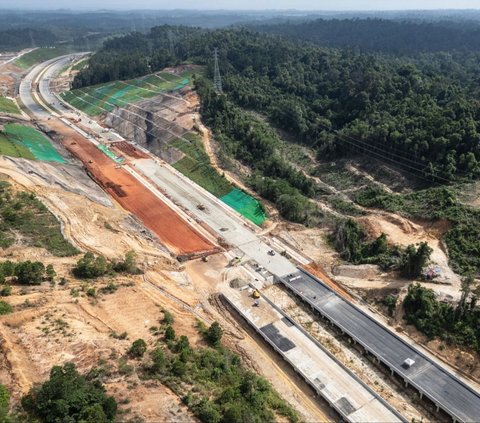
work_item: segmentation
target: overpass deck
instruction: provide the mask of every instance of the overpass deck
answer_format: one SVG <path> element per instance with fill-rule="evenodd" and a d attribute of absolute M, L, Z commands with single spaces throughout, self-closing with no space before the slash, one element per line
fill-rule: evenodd
<path fill-rule="evenodd" d="M 281 282 L 290 290 L 311 306 L 315 310 L 334 324 L 373 355 L 420 392 L 451 416 L 454 420 L 464 422 L 478 422 L 480 418 L 480 395 L 452 374 L 428 357 L 412 346 L 408 345 L 403 339 L 380 324 L 367 314 L 335 293 L 317 278 L 305 271 L 301 270 L 281 278 Z M 409 358 L 414 360 L 414 364 L 409 367 L 403 363 Z"/>

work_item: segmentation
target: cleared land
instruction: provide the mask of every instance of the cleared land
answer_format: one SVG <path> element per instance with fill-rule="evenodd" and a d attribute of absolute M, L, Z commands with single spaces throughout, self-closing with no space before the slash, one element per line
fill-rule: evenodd
<path fill-rule="evenodd" d="M 120 141 L 122 142 L 115 142 L 112 146 L 113 149 L 118 151 L 120 155 L 122 154 L 126 155 L 131 158 L 136 159 L 149 158 L 149 156 L 129 143 L 124 141 Z"/>
<path fill-rule="evenodd" d="M 20 112 L 15 102 L 7 98 L 0 95 L 0 112 L 15 114 L 20 114 Z"/>
<path fill-rule="evenodd" d="M 90 142 L 62 123 L 51 121 L 50 126 L 63 136 L 63 143 L 68 150 L 82 161 L 86 168 L 102 187 L 126 209 L 138 217 L 147 227 L 155 233 L 166 247 L 179 256 L 206 254 L 217 251 L 216 247 L 196 231 L 177 214 L 130 174 L 118 166 Z"/>
<path fill-rule="evenodd" d="M 76 108 L 92 116 L 96 116 L 106 113 L 113 112 L 124 117 L 121 121 L 131 121 L 136 130 L 143 128 L 142 119 L 146 125 L 145 132 L 149 131 L 149 137 L 158 139 L 162 146 L 162 150 L 169 150 L 172 159 L 167 161 L 177 170 L 220 199 L 255 224 L 261 226 L 266 219 L 265 213 L 259 202 L 254 198 L 233 187 L 228 180 L 213 168 L 200 138 L 197 134 L 176 122 L 170 121 L 164 117 L 165 111 L 171 111 L 171 101 L 177 100 L 166 93 L 175 92 L 190 84 L 191 78 L 195 70 L 189 70 L 177 74 L 162 72 L 127 81 L 118 81 L 66 92 L 61 94 L 62 98 Z M 146 113 L 149 106 L 147 99 L 155 107 L 155 113 Z M 171 139 L 173 134 L 184 135 Z M 165 97 L 161 95 L 167 95 L 170 101 L 165 102 Z M 172 155 L 172 150 L 177 152 Z"/>

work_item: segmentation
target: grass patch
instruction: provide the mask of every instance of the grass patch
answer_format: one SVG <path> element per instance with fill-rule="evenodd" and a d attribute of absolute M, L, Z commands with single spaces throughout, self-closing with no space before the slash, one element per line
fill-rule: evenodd
<path fill-rule="evenodd" d="M 8 303 L 6 301 L 0 300 L 0 315 L 4 315 L 13 312 L 13 307 Z"/>
<path fill-rule="evenodd" d="M 205 151 L 202 143 L 197 135 L 191 133 L 184 136 L 189 142 L 178 138 L 169 145 L 183 152 L 185 156 L 174 164 L 173 167 L 205 189 L 217 197 L 222 197 L 232 190 L 231 184 L 210 165 L 209 158 Z"/>
<path fill-rule="evenodd" d="M 319 165 L 313 170 L 312 175 L 318 177 L 325 183 L 332 186 L 338 190 L 343 190 L 358 187 L 368 182 L 365 178 L 353 174 L 344 168 L 342 164 L 324 163 Z"/>
<path fill-rule="evenodd" d="M 22 56 L 13 62 L 13 64 L 23 69 L 27 69 L 35 64 L 55 58 L 69 53 L 70 51 L 67 47 L 56 47 L 54 48 L 39 48 Z"/>
<path fill-rule="evenodd" d="M 339 213 L 344 214 L 350 216 L 360 216 L 366 214 L 357 206 L 353 202 L 344 200 L 340 196 L 336 196 L 332 195 L 332 196 L 327 197 L 327 201 L 330 206 Z"/>
<path fill-rule="evenodd" d="M 65 161 L 55 149 L 49 139 L 48 139 L 40 132 L 28 126 L 16 124 L 8 124 L 4 126 L 3 135 L 16 145 L 28 149 L 33 156 L 33 157 L 26 155 L 22 149 L 17 150 L 23 155 L 18 155 L 16 157 L 33 158 L 40 160 L 57 162 L 61 163 L 65 163 Z"/>
<path fill-rule="evenodd" d="M 34 194 L 23 192 L 14 192 L 6 181 L 0 181 L 0 245 L 5 248 L 13 244 L 14 240 L 13 234 L 17 233 L 21 235 L 24 243 L 28 245 L 45 249 L 54 255 L 59 257 L 76 255 L 80 252 L 64 238 L 61 229 L 60 224 L 53 214 L 38 200 Z"/>
<path fill-rule="evenodd" d="M 13 157 L 17 157 L 29 159 L 34 160 L 35 158 L 31 151 L 19 141 L 1 132 L 0 133 L 0 155 L 3 155 Z"/>
<path fill-rule="evenodd" d="M 0 96 L 0 112 L 15 114 L 20 114 L 20 111 L 14 101 L 2 96 Z"/>

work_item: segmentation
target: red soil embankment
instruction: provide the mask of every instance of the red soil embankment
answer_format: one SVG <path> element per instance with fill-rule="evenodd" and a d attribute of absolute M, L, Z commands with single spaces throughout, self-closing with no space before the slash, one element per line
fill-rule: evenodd
<path fill-rule="evenodd" d="M 129 143 L 124 141 L 120 141 L 122 142 L 116 142 L 112 144 L 111 143 L 111 148 L 118 150 L 120 154 L 126 155 L 134 159 L 141 159 L 150 158 L 149 156 Z"/>
<path fill-rule="evenodd" d="M 157 235 L 162 243 L 175 254 L 186 258 L 215 252 L 219 249 L 205 238 L 140 182 L 124 169 L 119 167 L 93 144 L 62 122 L 52 120 L 48 124 L 63 137 L 62 142 L 69 151 L 82 161 L 86 168 L 99 184 L 123 207 L 139 218 L 147 228 Z"/>
<path fill-rule="evenodd" d="M 325 272 L 320 265 L 314 262 L 309 263 L 309 264 L 302 266 L 304 269 L 320 279 L 333 290 L 342 297 L 345 298 L 351 302 L 355 301 L 350 294 L 342 287 L 330 278 Z"/>

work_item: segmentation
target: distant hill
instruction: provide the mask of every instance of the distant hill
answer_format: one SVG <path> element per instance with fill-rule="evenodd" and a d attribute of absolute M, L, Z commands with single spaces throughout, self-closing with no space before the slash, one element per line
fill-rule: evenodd
<path fill-rule="evenodd" d="M 13 29 L 0 31 L 0 51 L 5 50 L 18 50 L 29 47 L 46 46 L 52 45 L 56 40 L 56 36 L 51 31 L 43 29 L 25 28 Z"/>
<path fill-rule="evenodd" d="M 272 25 L 259 24 L 254 27 L 259 31 L 309 41 L 323 46 L 334 47 L 352 47 L 372 51 L 381 51 L 396 54 L 409 54 L 413 53 L 461 50 L 480 51 L 480 25 L 472 21 L 467 24 L 451 21 L 427 22 L 418 21 L 414 22 L 388 20 L 384 19 L 369 18 L 367 19 L 335 19 L 327 20 L 323 19 L 301 22 L 289 22 Z"/>

